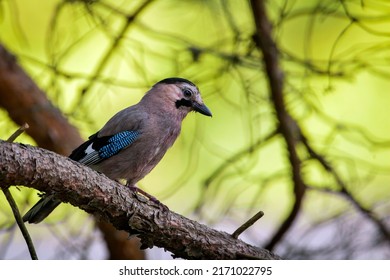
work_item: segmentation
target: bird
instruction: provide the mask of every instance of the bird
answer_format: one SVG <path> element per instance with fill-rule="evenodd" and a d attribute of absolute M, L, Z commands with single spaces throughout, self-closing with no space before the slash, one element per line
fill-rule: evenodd
<path fill-rule="evenodd" d="M 180 134 L 182 122 L 189 112 L 197 112 L 206 116 L 213 117 L 210 109 L 204 104 L 198 87 L 192 82 L 184 78 L 172 77 L 161 80 L 154 85 L 144 95 L 138 103 L 120 111 L 110 118 L 104 126 L 97 132 L 89 137 L 89 139 L 78 147 L 70 154 L 69 158 L 85 165 L 101 173 L 114 180 L 126 180 L 126 186 L 137 189 L 136 184 L 148 174 L 160 161 L 168 150 L 173 144 Z M 44 220 L 61 202 L 51 194 L 42 194 L 40 199 L 23 217 L 23 222 L 38 223 Z M 139 189 L 144 194 L 146 193 Z"/>

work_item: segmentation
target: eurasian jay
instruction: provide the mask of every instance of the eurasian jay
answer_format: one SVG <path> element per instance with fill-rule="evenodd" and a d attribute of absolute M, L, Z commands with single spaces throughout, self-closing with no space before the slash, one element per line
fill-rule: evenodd
<path fill-rule="evenodd" d="M 211 112 L 203 102 L 198 87 L 188 80 L 181 78 L 167 78 L 155 84 L 143 97 L 138 104 L 126 108 L 116 114 L 96 133 L 89 137 L 89 140 L 82 144 L 71 153 L 70 158 L 84 164 L 114 180 L 125 179 L 128 186 L 135 188 L 135 184 L 151 171 L 163 157 L 167 150 L 173 145 L 181 130 L 181 125 L 183 120 L 189 112 L 195 111 L 207 116 L 212 116 Z M 39 223 L 49 215 L 61 202 L 52 195 L 45 194 L 24 216 L 23 221 L 31 223 Z"/>

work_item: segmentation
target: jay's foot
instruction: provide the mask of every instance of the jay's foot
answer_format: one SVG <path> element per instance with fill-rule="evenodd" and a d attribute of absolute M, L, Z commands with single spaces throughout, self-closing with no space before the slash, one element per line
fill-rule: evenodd
<path fill-rule="evenodd" d="M 148 198 L 148 200 L 152 202 L 161 208 L 165 211 L 169 211 L 169 208 L 158 200 L 158 199 L 142 190 L 134 185 L 127 185 L 129 184 L 125 185 L 130 188 L 133 192 L 137 194 L 138 193 L 147 198 Z"/>

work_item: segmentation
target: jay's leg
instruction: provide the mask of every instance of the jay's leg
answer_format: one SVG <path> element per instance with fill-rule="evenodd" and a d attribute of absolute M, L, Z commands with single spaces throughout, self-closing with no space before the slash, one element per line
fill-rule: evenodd
<path fill-rule="evenodd" d="M 163 210 L 169 210 L 169 208 L 158 200 L 158 199 L 151 195 L 139 188 L 134 185 L 129 185 L 131 184 L 126 183 L 126 186 L 130 188 L 134 193 L 138 193 L 149 199 L 150 201 L 154 203 L 160 207 L 162 207 Z"/>

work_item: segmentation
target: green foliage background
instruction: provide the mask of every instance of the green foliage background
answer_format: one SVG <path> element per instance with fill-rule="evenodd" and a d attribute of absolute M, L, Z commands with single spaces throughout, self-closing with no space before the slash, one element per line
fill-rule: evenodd
<path fill-rule="evenodd" d="M 79 129 L 85 138 L 96 131 L 117 111 L 137 102 L 153 83 L 166 77 L 177 76 L 188 78 L 198 85 L 213 115 L 212 119 L 193 114 L 185 120 L 180 138 L 154 171 L 141 182 L 141 187 L 162 200 L 173 210 L 222 227 L 226 221 L 238 225 L 261 209 L 266 214 L 250 234 L 252 241 L 260 245 L 266 241 L 289 212 L 293 201 L 290 168 L 283 139 L 279 135 L 265 140 L 278 126 L 269 95 L 261 54 L 255 47 L 252 38 L 255 30 L 249 3 L 245 1 L 151 1 L 131 22 L 129 18 L 145 1 L 4 1 L 0 3 L 0 42 L 12 51 L 23 66 L 50 98 Z M 390 189 L 390 128 L 388 112 L 390 107 L 389 88 L 390 6 L 387 1 L 374 0 L 364 1 L 278 1 L 266 2 L 274 25 L 274 38 L 278 45 L 286 82 L 284 89 L 288 108 L 314 147 L 330 161 L 359 203 L 371 209 L 383 220 L 388 220 Z M 306 196 L 303 209 L 296 227 L 286 238 L 285 248 L 313 228 L 327 221 L 335 221 L 339 216 L 350 215 L 363 219 L 348 200 L 337 194 L 339 189 L 334 177 L 316 162 L 309 159 L 305 149 L 297 147 L 303 162 L 303 178 L 312 189 Z M 52 216 L 48 223 L 54 223 L 67 217 L 76 223 L 87 217 L 71 217 L 80 210 L 63 205 L 63 210 Z M 0 137 L 7 138 L 15 128 L 5 111 L 0 111 Z M 8 208 L 0 207 L 0 225 L 6 226 L 13 222 Z M 37 199 L 29 190 L 23 189 L 18 194 L 20 203 Z M 314 236 L 323 247 L 328 243 L 327 234 L 320 230 Z M 367 254 L 371 258 L 385 258 L 390 252 Z M 32 143 L 24 134 L 18 141 Z M 324 255 L 319 256 L 339 258 L 340 254 Z M 0 205 L 5 205 L 1 196 Z"/>

